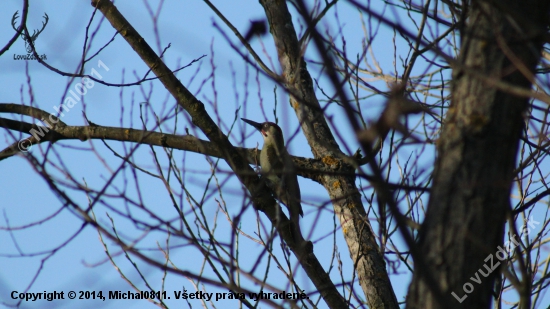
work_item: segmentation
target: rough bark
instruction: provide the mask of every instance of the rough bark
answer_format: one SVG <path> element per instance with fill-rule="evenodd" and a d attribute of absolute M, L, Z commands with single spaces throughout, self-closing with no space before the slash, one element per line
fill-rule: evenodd
<path fill-rule="evenodd" d="M 472 1 L 469 18 L 462 34 L 461 54 L 453 69 L 452 102 L 439 140 L 433 186 L 425 219 L 420 230 L 418 246 L 427 269 L 415 269 L 407 301 L 407 308 L 490 308 L 494 282 L 498 268 L 485 278 L 478 270 L 487 273 L 486 265 L 492 269 L 488 256 L 493 255 L 494 265 L 498 262 L 495 253 L 502 244 L 506 213 L 510 210 L 510 195 L 519 141 L 524 125 L 523 117 L 528 105 L 529 98 L 516 96 L 497 88 L 485 79 L 476 78 L 472 72 L 525 89 L 531 88 L 533 72 L 540 57 L 542 43 L 548 23 L 549 1 L 511 1 Z M 440 285 L 436 287 L 426 285 L 425 276 L 428 272 Z M 435 291 L 440 291 L 446 300 L 444 304 L 438 303 Z M 472 282 L 471 277 L 476 278 L 476 272 L 481 280 L 479 284 Z M 468 295 L 462 288 L 469 290 L 474 289 Z M 463 302 L 458 301 L 452 292 Z"/>
<path fill-rule="evenodd" d="M 301 53 L 302 48 L 299 44 L 289 11 L 284 0 L 261 0 L 260 4 L 264 7 L 277 50 L 285 85 L 291 95 L 290 103 L 296 114 L 315 158 L 321 160 L 336 173 L 323 175 L 318 178 L 327 191 L 333 203 L 334 210 L 340 220 L 342 230 L 362 288 L 365 294 L 370 308 L 399 308 L 386 268 L 386 264 L 378 246 L 355 183 L 354 167 L 346 163 L 346 156 L 339 148 L 329 128 L 314 92 L 312 80 Z"/>

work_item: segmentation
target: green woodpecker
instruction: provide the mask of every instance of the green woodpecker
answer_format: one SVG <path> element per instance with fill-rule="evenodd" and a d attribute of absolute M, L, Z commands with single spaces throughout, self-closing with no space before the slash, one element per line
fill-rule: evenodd
<path fill-rule="evenodd" d="M 258 123 L 247 119 L 241 118 L 245 122 L 249 124 L 261 132 L 264 140 L 264 144 L 260 154 L 260 163 L 263 177 L 266 181 L 267 186 L 272 190 L 279 201 L 286 205 L 289 211 L 290 219 L 295 225 L 299 230 L 298 220 L 299 222 L 299 216 L 303 216 L 301 204 L 301 196 L 295 167 L 291 158 L 286 149 L 282 131 L 280 127 L 276 124 L 271 122 Z"/>

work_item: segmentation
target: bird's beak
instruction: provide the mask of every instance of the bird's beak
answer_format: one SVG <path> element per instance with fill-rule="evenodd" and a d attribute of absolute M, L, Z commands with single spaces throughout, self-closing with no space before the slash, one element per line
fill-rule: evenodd
<path fill-rule="evenodd" d="M 259 123 L 243 118 L 240 119 L 242 120 L 248 124 L 254 127 L 258 130 L 261 131 L 262 129 L 262 125 L 263 124 Z"/>

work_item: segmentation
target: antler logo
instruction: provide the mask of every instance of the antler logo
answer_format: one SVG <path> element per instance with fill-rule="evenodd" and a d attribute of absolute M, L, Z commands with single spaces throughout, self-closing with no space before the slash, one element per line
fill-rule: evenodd
<path fill-rule="evenodd" d="M 42 29 L 38 30 L 38 29 L 34 30 L 32 35 L 27 36 L 25 33 L 24 28 L 21 32 L 21 38 L 25 41 L 25 45 L 27 53 L 32 53 L 32 46 L 33 46 L 35 41 L 39 35 L 43 31 L 47 24 L 49 19 L 48 15 L 45 12 L 43 17 L 45 21 L 42 24 Z M 12 18 L 12 26 L 15 31 L 18 32 L 18 30 L 16 26 L 15 25 L 16 21 L 18 18 L 18 11 L 16 11 Z"/>

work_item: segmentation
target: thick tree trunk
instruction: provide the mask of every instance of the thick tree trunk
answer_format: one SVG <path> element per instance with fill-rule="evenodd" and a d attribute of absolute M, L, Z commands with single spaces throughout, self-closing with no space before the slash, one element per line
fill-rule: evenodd
<path fill-rule="evenodd" d="M 495 265 L 499 262 L 496 253 L 502 242 L 506 214 L 510 208 L 510 194 L 519 141 L 524 125 L 523 117 L 528 105 L 529 98 L 513 95 L 515 88 L 528 92 L 532 85 L 532 75 L 540 57 L 542 42 L 548 23 L 549 1 L 472 1 L 469 18 L 462 34 L 461 56 L 454 65 L 452 100 L 438 145 L 438 155 L 433 185 L 425 220 L 420 231 L 418 244 L 427 269 L 416 269 L 407 300 L 407 308 L 490 308 L 494 281 L 499 272 Z M 425 276 L 431 276 L 439 287 L 428 286 Z"/>

